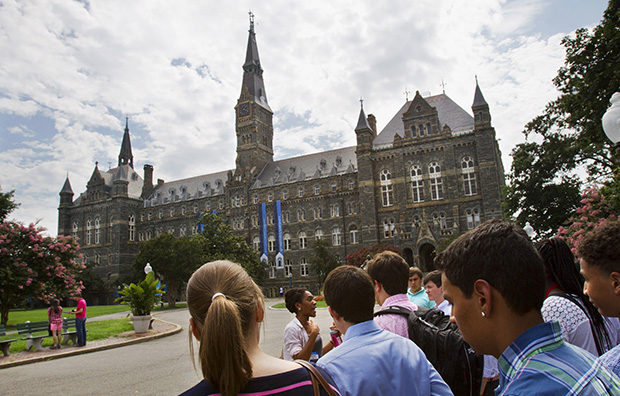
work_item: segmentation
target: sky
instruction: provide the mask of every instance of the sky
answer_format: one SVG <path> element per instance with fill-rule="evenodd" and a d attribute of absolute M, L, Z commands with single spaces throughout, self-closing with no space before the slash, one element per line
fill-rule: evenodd
<path fill-rule="evenodd" d="M 582 27 L 596 27 L 608 3 L 600 0 L 397 0 L 386 2 L 363 0 L 268 1 L 122 0 L 0 0 L 0 185 L 3 192 L 15 190 L 15 200 L 22 205 L 8 217 L 25 223 L 38 222 L 56 236 L 58 195 L 68 174 L 76 198 L 84 191 L 97 161 L 101 170 L 116 167 L 126 118 L 129 122 L 135 169 L 141 174 L 144 163 L 154 165 L 154 179 L 175 180 L 234 168 L 236 155 L 234 107 L 240 92 L 249 25 L 248 12 L 255 14 L 255 28 L 268 101 L 274 113 L 274 147 L 276 160 L 355 145 L 355 130 L 362 97 L 365 113 L 376 115 L 379 132 L 417 90 L 424 96 L 445 93 L 470 114 L 476 76 L 491 112 L 506 172 L 510 171 L 512 149 L 524 140 L 523 127 L 559 95 L 551 82 L 564 60 L 563 37 Z"/>

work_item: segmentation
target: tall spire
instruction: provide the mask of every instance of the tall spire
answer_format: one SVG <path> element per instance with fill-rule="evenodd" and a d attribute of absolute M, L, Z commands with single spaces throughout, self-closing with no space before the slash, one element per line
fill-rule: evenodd
<path fill-rule="evenodd" d="M 256 34 L 254 30 L 254 14 L 249 11 L 250 21 L 250 25 L 245 63 L 243 65 L 244 74 L 243 81 L 242 94 L 244 89 L 247 89 L 249 95 L 253 98 L 255 103 L 257 103 L 270 110 L 267 100 L 266 92 L 263 79 L 263 70 L 261 66 L 256 39 Z"/>
<path fill-rule="evenodd" d="M 74 194 L 69 180 L 69 176 L 67 172 L 66 180 L 60 192 L 61 194 L 65 193 L 73 195 Z"/>
<path fill-rule="evenodd" d="M 477 76 L 476 77 L 476 86 L 475 90 L 474 101 L 472 105 L 472 109 L 474 116 L 474 129 L 482 129 L 491 127 L 491 117 L 489 107 L 483 95 L 479 86 Z"/>
<path fill-rule="evenodd" d="M 488 104 L 485 99 L 483 95 L 479 86 L 477 76 L 475 76 L 476 84 L 475 92 L 474 101 L 472 105 L 472 108 L 482 106 L 487 106 L 488 108 Z"/>
<path fill-rule="evenodd" d="M 371 130 L 371 129 L 368 123 L 363 107 L 363 100 L 364 99 L 360 98 L 360 103 L 361 107 L 357 127 L 356 125 L 355 131 L 366 130 L 366 129 Z"/>
<path fill-rule="evenodd" d="M 128 124 L 128 118 L 126 118 L 126 125 L 121 146 L 120 153 L 118 159 L 118 166 L 125 165 L 130 165 L 133 169 L 133 157 L 131 147 L 129 131 Z"/>

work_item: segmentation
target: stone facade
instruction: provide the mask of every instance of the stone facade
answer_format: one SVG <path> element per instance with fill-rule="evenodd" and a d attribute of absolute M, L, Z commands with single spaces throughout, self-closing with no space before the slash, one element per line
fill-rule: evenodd
<path fill-rule="evenodd" d="M 274 161 L 272 112 L 267 100 L 254 29 L 251 22 L 241 92 L 236 107 L 237 160 L 235 169 L 168 182 L 159 180 L 153 185 L 153 167 L 145 164 L 142 178 L 133 168 L 128 124 L 125 129 L 118 166 L 101 172 L 96 165 L 86 190 L 74 201 L 68 177 L 60 194 L 58 233 L 79 236 L 85 258 L 95 264 L 95 272 L 106 280 L 128 272 L 142 242 L 166 232 L 179 236 L 190 235 L 199 231 L 196 221 L 200 214 L 214 211 L 263 256 L 266 271 L 265 294 L 276 297 L 280 287 L 306 287 L 317 293 L 318 285 L 310 265 L 312 241 L 319 237 L 331 241 L 332 252 L 343 261 L 347 254 L 378 243 L 388 243 L 398 246 L 409 264 L 419 266 L 425 271 L 431 270 L 435 247 L 443 239 L 470 229 L 486 220 L 501 217 L 501 189 L 504 184 L 504 170 L 488 106 L 476 82 L 471 116 L 444 94 L 424 98 L 418 93 L 400 109 L 379 134 L 374 116 L 367 117 L 362 106 L 355 132 L 357 139 L 356 146 Z"/>

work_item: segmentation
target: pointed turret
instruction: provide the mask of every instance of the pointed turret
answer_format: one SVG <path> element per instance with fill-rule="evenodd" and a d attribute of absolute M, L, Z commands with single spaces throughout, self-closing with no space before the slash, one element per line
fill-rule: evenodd
<path fill-rule="evenodd" d="M 70 211 L 69 207 L 73 204 L 73 198 L 74 194 L 69 181 L 68 173 L 65 182 L 59 194 L 60 196 L 60 204 L 58 208 L 58 235 L 70 235 L 72 230 L 71 225 L 71 218 Z"/>
<path fill-rule="evenodd" d="M 72 204 L 74 193 L 73 191 L 70 183 L 68 173 L 64 184 L 59 194 L 60 196 L 60 204 L 61 206 L 65 205 L 69 205 Z"/>
<path fill-rule="evenodd" d="M 355 129 L 355 132 L 357 136 L 357 152 L 362 152 L 369 151 L 372 146 L 372 142 L 375 136 L 375 133 L 369 123 L 364 111 L 363 104 L 363 99 L 360 99 L 360 111 L 357 125 Z"/>
<path fill-rule="evenodd" d="M 357 125 L 355 129 L 356 133 L 358 131 L 365 130 L 367 129 L 372 130 L 372 129 L 369 124 L 363 108 L 363 99 L 360 99 L 361 107 Z"/>
<path fill-rule="evenodd" d="M 68 173 L 64 184 L 60 192 L 61 194 L 66 193 L 68 193 L 72 195 L 74 194 L 70 183 Z"/>
<path fill-rule="evenodd" d="M 491 127 L 491 117 L 488 104 L 485 99 L 479 86 L 477 76 L 476 77 L 476 85 L 474 99 L 472 106 L 472 110 L 474 115 L 474 129 L 479 129 Z"/>
<path fill-rule="evenodd" d="M 131 147 L 129 131 L 128 124 L 128 118 L 126 118 L 126 125 L 121 146 L 120 154 L 118 158 L 118 166 L 125 165 L 130 165 L 133 169 L 133 157 Z"/>

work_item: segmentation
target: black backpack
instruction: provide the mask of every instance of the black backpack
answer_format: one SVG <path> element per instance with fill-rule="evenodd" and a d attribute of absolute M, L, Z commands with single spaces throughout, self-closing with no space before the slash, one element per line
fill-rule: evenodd
<path fill-rule="evenodd" d="M 418 307 L 418 311 L 411 311 L 405 308 L 394 306 L 376 312 L 374 316 L 386 314 L 396 314 L 406 316 L 408 320 L 409 337 L 425 354 L 428 359 L 451 389 L 455 396 L 478 396 L 482 380 L 484 362 L 483 355 L 477 355 L 464 340 L 457 326 L 450 322 L 450 318 L 439 309 L 433 308 Z"/>

